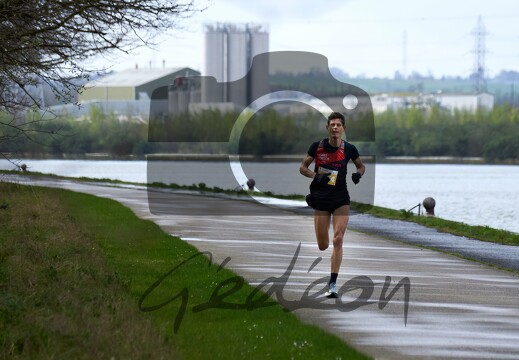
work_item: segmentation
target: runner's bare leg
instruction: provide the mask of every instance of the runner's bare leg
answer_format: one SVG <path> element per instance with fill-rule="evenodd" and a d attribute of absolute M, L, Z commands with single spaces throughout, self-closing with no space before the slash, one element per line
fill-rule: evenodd
<path fill-rule="evenodd" d="M 342 262 L 343 254 L 343 242 L 349 219 L 349 212 L 350 208 L 348 205 L 344 205 L 335 210 L 333 214 L 333 228 L 334 232 L 333 239 L 333 249 L 331 257 L 331 273 L 339 273 L 340 267 Z"/>
<path fill-rule="evenodd" d="M 314 210 L 314 225 L 316 236 L 317 241 L 319 249 L 322 251 L 326 250 L 329 246 L 329 231 L 331 220 L 331 214 L 326 211 Z"/>

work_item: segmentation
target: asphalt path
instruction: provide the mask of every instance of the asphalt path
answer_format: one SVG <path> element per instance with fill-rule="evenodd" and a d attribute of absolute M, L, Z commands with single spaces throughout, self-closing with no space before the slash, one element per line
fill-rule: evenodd
<path fill-rule="evenodd" d="M 439 233 L 415 224 L 379 219 L 364 215 L 352 215 L 344 246 L 344 257 L 338 281 L 341 295 L 339 299 L 323 298 L 324 283 L 329 275 L 329 258 L 331 250 L 319 251 L 315 241 L 312 216 L 308 210 L 291 204 L 271 206 L 228 198 L 163 191 L 153 196 L 153 213 L 150 209 L 147 189 L 140 187 L 124 187 L 56 180 L 35 180 L 19 177 L 12 180 L 44 186 L 59 187 L 117 200 L 134 211 L 139 217 L 157 222 L 168 234 L 179 236 L 202 251 L 211 251 L 214 260 L 242 276 L 251 284 L 271 293 L 273 297 L 304 321 L 319 326 L 343 339 L 355 348 L 378 359 L 519 359 L 519 275 L 409 243 L 455 251 L 460 248 L 472 252 L 483 261 L 492 262 L 502 252 L 507 263 L 516 269 L 519 257 L 515 247 L 490 246 L 488 250 L 476 251 L 481 242 Z"/>

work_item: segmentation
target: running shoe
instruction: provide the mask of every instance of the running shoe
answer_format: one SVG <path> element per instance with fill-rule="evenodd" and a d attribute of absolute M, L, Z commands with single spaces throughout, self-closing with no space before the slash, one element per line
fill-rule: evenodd
<path fill-rule="evenodd" d="M 328 298 L 337 298 L 338 296 L 336 288 L 336 283 L 331 283 L 330 285 L 329 283 L 329 288 L 325 295 Z"/>

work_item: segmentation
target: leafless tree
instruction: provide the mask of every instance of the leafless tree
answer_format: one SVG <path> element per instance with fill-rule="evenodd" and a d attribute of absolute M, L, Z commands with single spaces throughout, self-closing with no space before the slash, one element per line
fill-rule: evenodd
<path fill-rule="evenodd" d="M 92 69 L 87 69 L 83 64 L 87 58 L 116 51 L 130 52 L 137 47 L 151 44 L 156 35 L 162 32 L 179 27 L 179 21 L 193 15 L 196 10 L 192 0 L 180 1 L 152 0 L 0 0 L 0 112 L 10 115 L 0 118 L 0 143 L 8 137 L 26 135 L 33 121 L 19 116 L 21 110 L 40 105 L 29 88 L 46 84 L 52 89 L 55 96 L 64 102 L 71 102 L 80 88 L 76 79 L 90 77 Z"/>

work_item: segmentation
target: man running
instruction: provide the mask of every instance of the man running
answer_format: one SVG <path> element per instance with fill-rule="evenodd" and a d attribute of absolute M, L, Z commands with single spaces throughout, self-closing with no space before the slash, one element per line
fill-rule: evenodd
<path fill-rule="evenodd" d="M 347 165 L 350 159 L 355 164 L 357 171 L 351 175 L 353 183 L 358 184 L 365 171 L 365 167 L 360 159 L 358 151 L 354 145 L 342 140 L 342 136 L 345 130 L 345 118 L 341 113 L 333 112 L 328 116 L 327 127 L 328 137 L 311 145 L 306 156 L 300 166 L 300 174 L 313 179 L 310 185 L 310 194 L 306 198 L 308 205 L 314 209 L 314 226 L 319 249 L 324 252 L 329 246 L 329 229 L 333 213 L 333 249 L 331 257 L 331 275 L 325 296 L 332 298 L 337 298 L 336 282 L 343 256 L 343 240 L 349 219 L 350 199 L 346 183 Z M 314 171 L 308 167 L 315 160 Z"/>

